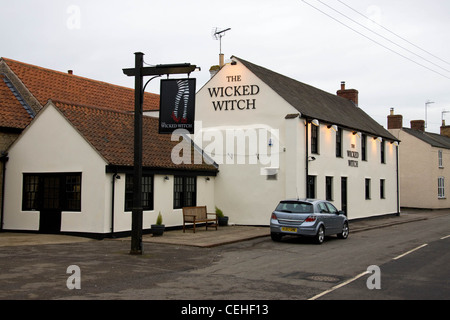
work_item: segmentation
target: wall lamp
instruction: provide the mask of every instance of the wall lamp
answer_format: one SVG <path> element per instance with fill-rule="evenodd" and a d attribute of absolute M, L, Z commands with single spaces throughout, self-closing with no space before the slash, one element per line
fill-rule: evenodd
<path fill-rule="evenodd" d="M 165 176 L 164 179 L 164 181 L 169 181 L 169 177 L 167 176 Z"/>
<path fill-rule="evenodd" d="M 352 132 L 354 136 L 355 135 L 359 137 L 361 137 L 361 132 L 359 132 L 354 131 Z"/>
<path fill-rule="evenodd" d="M 205 180 L 206 181 L 210 181 L 210 177 L 206 177 Z"/>
<path fill-rule="evenodd" d="M 393 144 L 395 146 L 399 146 L 399 145 L 398 141 L 392 141 L 391 144 Z"/>
<path fill-rule="evenodd" d="M 314 161 L 317 159 L 313 156 L 309 156 L 308 159 L 308 161 Z"/>
<path fill-rule="evenodd" d="M 381 137 L 375 137 L 372 139 L 377 140 L 381 142 L 383 141 L 383 138 Z"/>
<path fill-rule="evenodd" d="M 318 126 L 319 126 L 319 121 L 317 119 L 313 119 L 311 122 L 313 125 Z"/>
<path fill-rule="evenodd" d="M 336 133 L 338 130 L 338 129 L 337 125 L 328 125 L 327 128 L 330 129 L 334 130 Z"/>

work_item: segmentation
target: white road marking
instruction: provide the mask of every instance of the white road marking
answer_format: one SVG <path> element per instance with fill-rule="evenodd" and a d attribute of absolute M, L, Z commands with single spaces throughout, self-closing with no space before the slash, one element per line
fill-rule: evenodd
<path fill-rule="evenodd" d="M 313 297 L 308 299 L 309 300 L 315 300 L 322 296 L 327 294 L 350 283 L 367 274 L 371 272 L 368 271 L 366 271 L 350 279 L 323 292 Z"/>
<path fill-rule="evenodd" d="M 395 260 L 399 259 L 417 250 L 426 246 L 427 246 L 427 244 L 423 244 L 423 245 L 417 247 L 398 256 L 392 259 Z"/>

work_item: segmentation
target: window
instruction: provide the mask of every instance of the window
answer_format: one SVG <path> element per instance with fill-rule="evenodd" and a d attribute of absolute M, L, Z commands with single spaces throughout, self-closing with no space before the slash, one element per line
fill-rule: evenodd
<path fill-rule="evenodd" d="M 327 175 L 326 180 L 326 187 L 325 185 L 326 191 L 326 200 L 331 201 L 333 200 L 333 177 L 328 177 Z"/>
<path fill-rule="evenodd" d="M 365 198 L 366 200 L 370 200 L 371 198 L 370 194 L 371 190 L 370 186 L 371 182 L 371 179 L 365 179 Z"/>
<path fill-rule="evenodd" d="M 381 154 L 381 163 L 384 164 L 386 163 L 385 156 L 385 140 L 383 139 L 380 144 Z"/>
<path fill-rule="evenodd" d="M 174 176 L 174 209 L 185 207 L 194 206 L 196 205 L 196 177 Z"/>
<path fill-rule="evenodd" d="M 314 125 L 311 125 L 311 153 L 318 154 L 319 152 L 319 127 Z"/>
<path fill-rule="evenodd" d="M 330 203 L 326 203 L 326 204 L 328 208 L 330 213 L 334 214 L 338 212 L 338 211 L 335 206 Z"/>
<path fill-rule="evenodd" d="M 290 213 L 312 213 L 314 212 L 313 207 L 313 205 L 309 203 L 294 201 L 281 201 L 277 206 L 275 210 L 278 211 L 282 211 Z"/>
<path fill-rule="evenodd" d="M 443 168 L 443 154 L 442 150 L 438 150 L 438 162 L 439 168 Z"/>
<path fill-rule="evenodd" d="M 23 188 L 23 210 L 38 210 L 39 206 L 38 198 L 39 192 L 39 176 L 35 175 L 24 175 Z"/>
<path fill-rule="evenodd" d="M 329 210 L 326 204 L 327 203 L 322 202 L 321 201 L 318 205 L 320 212 L 321 213 L 329 213 Z"/>
<path fill-rule="evenodd" d="M 342 129 L 340 128 L 339 127 L 336 133 L 336 157 L 342 157 Z"/>
<path fill-rule="evenodd" d="M 362 161 L 367 161 L 367 136 L 366 134 L 362 134 L 361 139 L 361 157 Z"/>
<path fill-rule="evenodd" d="M 153 210 L 153 175 L 143 175 L 141 180 L 142 182 L 142 206 L 143 210 Z M 133 205 L 133 174 L 126 174 L 125 191 L 125 211 L 132 211 Z"/>
<path fill-rule="evenodd" d="M 66 178 L 66 204 L 67 210 L 72 211 L 80 211 L 81 209 L 81 175 L 75 175 L 67 175 Z"/>
<path fill-rule="evenodd" d="M 81 211 L 81 173 L 48 173 L 44 174 L 23 174 L 22 210 L 27 211 L 36 210 L 40 211 L 46 209 L 52 209 L 64 211 Z"/>
<path fill-rule="evenodd" d="M 445 198 L 445 186 L 444 182 L 445 178 L 443 177 L 439 177 L 438 180 L 438 198 L 443 199 L 441 198 Z"/>
<path fill-rule="evenodd" d="M 385 199 L 385 181 L 384 179 L 380 179 L 380 199 Z"/>
<path fill-rule="evenodd" d="M 307 179 L 308 185 L 307 194 L 307 198 L 312 198 L 312 199 L 316 197 L 316 176 L 308 176 L 308 181 Z"/>

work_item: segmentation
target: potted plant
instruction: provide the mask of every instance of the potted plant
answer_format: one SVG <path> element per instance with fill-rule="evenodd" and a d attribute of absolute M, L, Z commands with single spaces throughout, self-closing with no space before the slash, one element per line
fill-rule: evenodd
<path fill-rule="evenodd" d="M 215 210 L 216 214 L 218 218 L 219 227 L 220 226 L 227 226 L 228 224 L 228 216 L 224 216 L 224 215 L 221 209 L 219 209 L 216 205 Z"/>
<path fill-rule="evenodd" d="M 159 212 L 156 222 L 156 224 L 152 224 L 151 227 L 152 232 L 153 236 L 162 236 L 165 229 L 165 225 L 163 224 L 162 223 L 163 219 L 162 218 L 161 212 Z"/>

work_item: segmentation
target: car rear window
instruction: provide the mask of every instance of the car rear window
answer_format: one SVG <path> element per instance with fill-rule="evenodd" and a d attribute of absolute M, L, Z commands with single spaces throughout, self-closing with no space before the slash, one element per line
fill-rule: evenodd
<path fill-rule="evenodd" d="M 278 211 L 282 212 L 295 213 L 313 213 L 313 205 L 309 203 L 304 202 L 292 201 L 283 201 L 281 202 L 280 202 L 275 210 Z"/>

